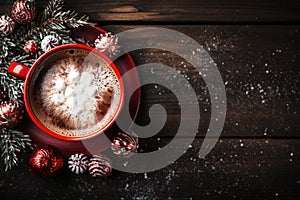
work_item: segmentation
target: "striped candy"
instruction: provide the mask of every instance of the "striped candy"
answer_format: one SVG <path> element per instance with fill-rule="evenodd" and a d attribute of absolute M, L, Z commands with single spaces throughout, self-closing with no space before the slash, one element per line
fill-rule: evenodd
<path fill-rule="evenodd" d="M 89 161 L 87 156 L 81 153 L 82 154 L 80 154 L 77 153 L 70 156 L 68 162 L 68 166 L 71 171 L 76 174 L 80 174 L 84 173 L 87 169 L 88 167 L 88 163 Z"/>
<path fill-rule="evenodd" d="M 41 47 L 44 52 L 45 52 L 59 45 L 60 43 L 60 41 L 56 35 L 48 35 L 44 37 L 41 43 Z"/>
<path fill-rule="evenodd" d="M 90 174 L 92 177 L 96 177 L 98 178 L 108 176 L 111 172 L 112 171 L 111 162 L 108 158 L 102 155 L 95 155 L 90 159 L 89 166 L 89 170 Z"/>
<path fill-rule="evenodd" d="M 0 35 L 2 36 L 6 36 L 13 32 L 15 25 L 14 21 L 8 16 L 2 15 L 0 18 Z"/>
<path fill-rule="evenodd" d="M 119 50 L 120 46 L 118 44 L 118 37 L 114 35 L 111 34 L 111 32 L 107 32 L 109 33 L 102 34 L 101 33 L 95 41 L 94 44 L 95 48 L 101 52 L 102 52 L 108 55 L 109 56 L 114 56 L 121 51 Z"/>
<path fill-rule="evenodd" d="M 35 2 L 28 0 L 19 0 L 14 3 L 12 7 L 11 14 L 12 18 L 17 22 L 23 24 L 28 23 L 34 20 L 36 16 L 36 9 Z"/>

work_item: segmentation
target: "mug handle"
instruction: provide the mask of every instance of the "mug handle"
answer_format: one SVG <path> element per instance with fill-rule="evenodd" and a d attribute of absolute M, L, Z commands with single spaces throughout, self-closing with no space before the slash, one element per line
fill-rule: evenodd
<path fill-rule="evenodd" d="M 22 79 L 25 80 L 30 69 L 30 68 L 24 65 L 17 62 L 12 62 L 8 68 L 8 72 L 13 75 Z"/>

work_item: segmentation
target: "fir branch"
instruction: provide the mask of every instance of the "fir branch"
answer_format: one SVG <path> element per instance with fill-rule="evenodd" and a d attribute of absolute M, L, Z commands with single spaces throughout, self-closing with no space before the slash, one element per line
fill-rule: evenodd
<path fill-rule="evenodd" d="M 6 38 L 1 38 L 0 43 L 0 67 L 3 66 L 5 66 L 7 63 L 7 58 L 11 57 L 12 56 L 13 56 L 12 48 L 14 48 L 16 46 L 13 40 L 10 38 L 4 37 Z"/>
<path fill-rule="evenodd" d="M 0 73 L 0 84 L 3 88 L 5 93 L 6 91 L 9 97 L 9 98 L 17 103 L 23 103 L 23 91 L 24 85 L 23 81 L 20 80 L 6 73 Z"/>
<path fill-rule="evenodd" d="M 43 22 L 50 18 L 52 18 L 58 13 L 59 13 L 64 5 L 64 1 L 62 0 L 52 0 L 52 1 L 50 0 L 43 13 L 41 16 L 41 21 L 43 21 Z"/>
<path fill-rule="evenodd" d="M 0 139 L 1 155 L 4 160 L 5 167 L 5 171 L 9 170 L 13 167 L 18 165 L 18 159 L 17 155 L 19 152 L 23 152 L 26 148 L 27 147 L 31 148 L 31 140 L 29 136 L 24 134 L 23 133 L 16 130 L 13 130 L 5 128 L 1 128 L 0 131 Z"/>
<path fill-rule="evenodd" d="M 55 35 L 60 39 L 62 44 L 79 42 L 70 37 L 69 33 L 72 28 L 76 28 L 85 24 L 87 24 L 88 16 L 79 16 L 77 12 L 73 11 L 63 11 L 62 9 L 64 2 L 63 0 L 50 0 L 44 10 L 39 15 L 35 21 L 25 25 L 19 24 L 14 31 L 14 33 L 6 37 L 0 37 L 0 84 L 4 91 L 8 94 L 9 98 L 17 103 L 23 103 L 23 91 L 24 85 L 23 81 L 7 73 L 7 68 L 11 62 L 19 62 L 30 67 L 34 62 L 43 52 L 40 48 L 35 55 L 29 55 L 25 53 L 23 49 L 26 41 L 33 40 L 39 45 L 40 45 L 44 37 L 48 35 Z M 24 135 L 19 131 L 3 128 L 0 131 L 0 144 L 1 154 L 4 159 L 5 166 L 5 170 L 10 169 L 18 164 L 17 153 L 24 150 L 26 146 L 30 146 L 30 140 L 28 135 Z M 82 43 L 87 43 L 83 41 Z"/>
<path fill-rule="evenodd" d="M 47 6 L 40 16 L 36 21 L 33 28 L 32 28 L 27 31 L 20 31 L 21 35 L 24 34 L 22 37 L 18 36 L 19 40 L 18 39 L 17 45 L 19 45 L 25 41 L 26 40 L 42 32 L 47 33 L 54 31 L 59 34 L 65 33 L 66 34 L 68 33 L 70 28 L 76 28 L 85 24 L 88 24 L 87 21 L 89 17 L 85 15 L 78 17 L 78 13 L 74 11 L 63 11 L 61 10 L 63 6 L 63 0 L 53 0 L 49 2 Z"/>

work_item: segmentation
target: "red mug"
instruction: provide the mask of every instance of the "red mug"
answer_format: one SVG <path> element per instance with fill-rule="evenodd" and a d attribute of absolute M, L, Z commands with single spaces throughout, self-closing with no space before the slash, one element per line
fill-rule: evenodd
<path fill-rule="evenodd" d="M 58 139 L 66 141 L 77 141 L 90 139 L 102 133 L 111 127 L 121 111 L 124 101 L 124 87 L 120 72 L 116 66 L 107 56 L 93 48 L 82 44 L 66 44 L 54 48 L 41 55 L 30 68 L 19 63 L 14 62 L 8 67 L 8 72 L 20 78 L 25 79 L 24 90 L 24 102 L 28 114 L 37 127 L 47 134 Z M 106 112 L 102 111 L 106 109 Z"/>

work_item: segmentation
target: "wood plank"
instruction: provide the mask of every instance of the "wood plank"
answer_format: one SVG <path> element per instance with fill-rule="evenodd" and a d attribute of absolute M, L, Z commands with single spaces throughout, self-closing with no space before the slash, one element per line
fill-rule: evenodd
<path fill-rule="evenodd" d="M 179 31 L 191 37 L 202 45 L 210 55 L 217 65 L 225 84 L 227 97 L 227 117 L 222 136 L 251 137 L 299 137 L 300 127 L 299 121 L 300 103 L 299 77 L 300 69 L 300 48 L 299 27 L 289 26 L 191 26 L 159 26 Z M 198 97 L 201 113 L 201 119 L 198 136 L 204 136 L 210 120 L 210 109 L 209 96 L 203 80 L 196 69 L 179 56 L 162 50 L 152 49 L 145 49 L 131 52 L 137 65 L 148 63 L 160 63 L 171 67 L 187 77 Z M 138 123 L 143 124 L 149 123 L 148 112 L 149 107 L 154 104 L 162 104 L 166 109 L 169 115 L 168 121 L 161 133 L 162 136 L 171 136 L 176 133 L 180 119 L 180 108 L 177 100 L 170 90 L 156 85 L 144 86 L 140 116 L 138 118 Z M 134 28 L 149 27 L 147 26 L 105 26 L 104 28 L 115 33 Z M 177 42 L 167 37 L 162 45 L 168 45 L 173 48 L 182 48 Z M 151 33 L 138 35 L 129 42 L 133 44 L 138 43 L 139 39 L 152 38 Z M 156 68 L 153 73 L 167 77 L 171 77 L 168 73 Z M 186 120 L 193 119 L 193 116 L 185 116 Z M 191 53 L 187 47 L 186 56 Z M 154 114 L 154 120 L 160 113 Z"/>
<path fill-rule="evenodd" d="M 79 11 L 90 16 L 92 21 L 104 21 L 108 22 L 112 21 L 125 22 L 164 22 L 168 23 L 172 22 L 215 23 L 299 23 L 300 21 L 300 14 L 299 10 L 300 4 L 299 0 L 288 0 L 284 1 L 276 0 L 255 0 L 251 1 L 229 0 L 200 0 L 171 1 L 173 0 L 161 1 L 157 0 L 151 1 L 125 0 L 113 1 L 105 0 L 101 1 L 89 0 L 80 0 L 75 3 L 71 0 L 65 0 L 66 8 Z M 2 0 L 1 2 L 0 13 L 9 13 L 13 0 Z M 38 5 L 45 5 L 48 0 L 42 0 L 38 1 Z"/>
<path fill-rule="evenodd" d="M 42 199 L 92 199 L 122 199 L 165 199 L 169 198 L 176 199 L 197 199 L 201 198 L 210 199 L 299 199 L 300 195 L 299 189 L 300 179 L 299 164 L 300 166 L 300 140 L 266 140 L 262 139 L 250 140 L 238 140 L 224 139 L 219 141 L 217 145 L 205 159 L 198 159 L 197 153 L 202 141 L 200 140 L 195 140 L 191 148 L 180 158 L 172 164 L 163 169 L 145 174 L 136 174 L 126 173 L 114 170 L 112 174 L 108 177 L 103 179 L 97 179 L 91 178 L 88 174 L 80 175 L 75 175 L 65 169 L 59 177 L 52 179 L 42 179 L 34 176 L 28 170 L 27 156 L 20 167 L 6 173 L 3 172 L 3 164 L 0 168 L 0 191 L 2 196 L 6 199 Z M 149 149 L 149 146 L 157 145 L 157 140 L 144 140 L 141 148 Z M 181 148 L 179 141 L 177 148 Z"/>

